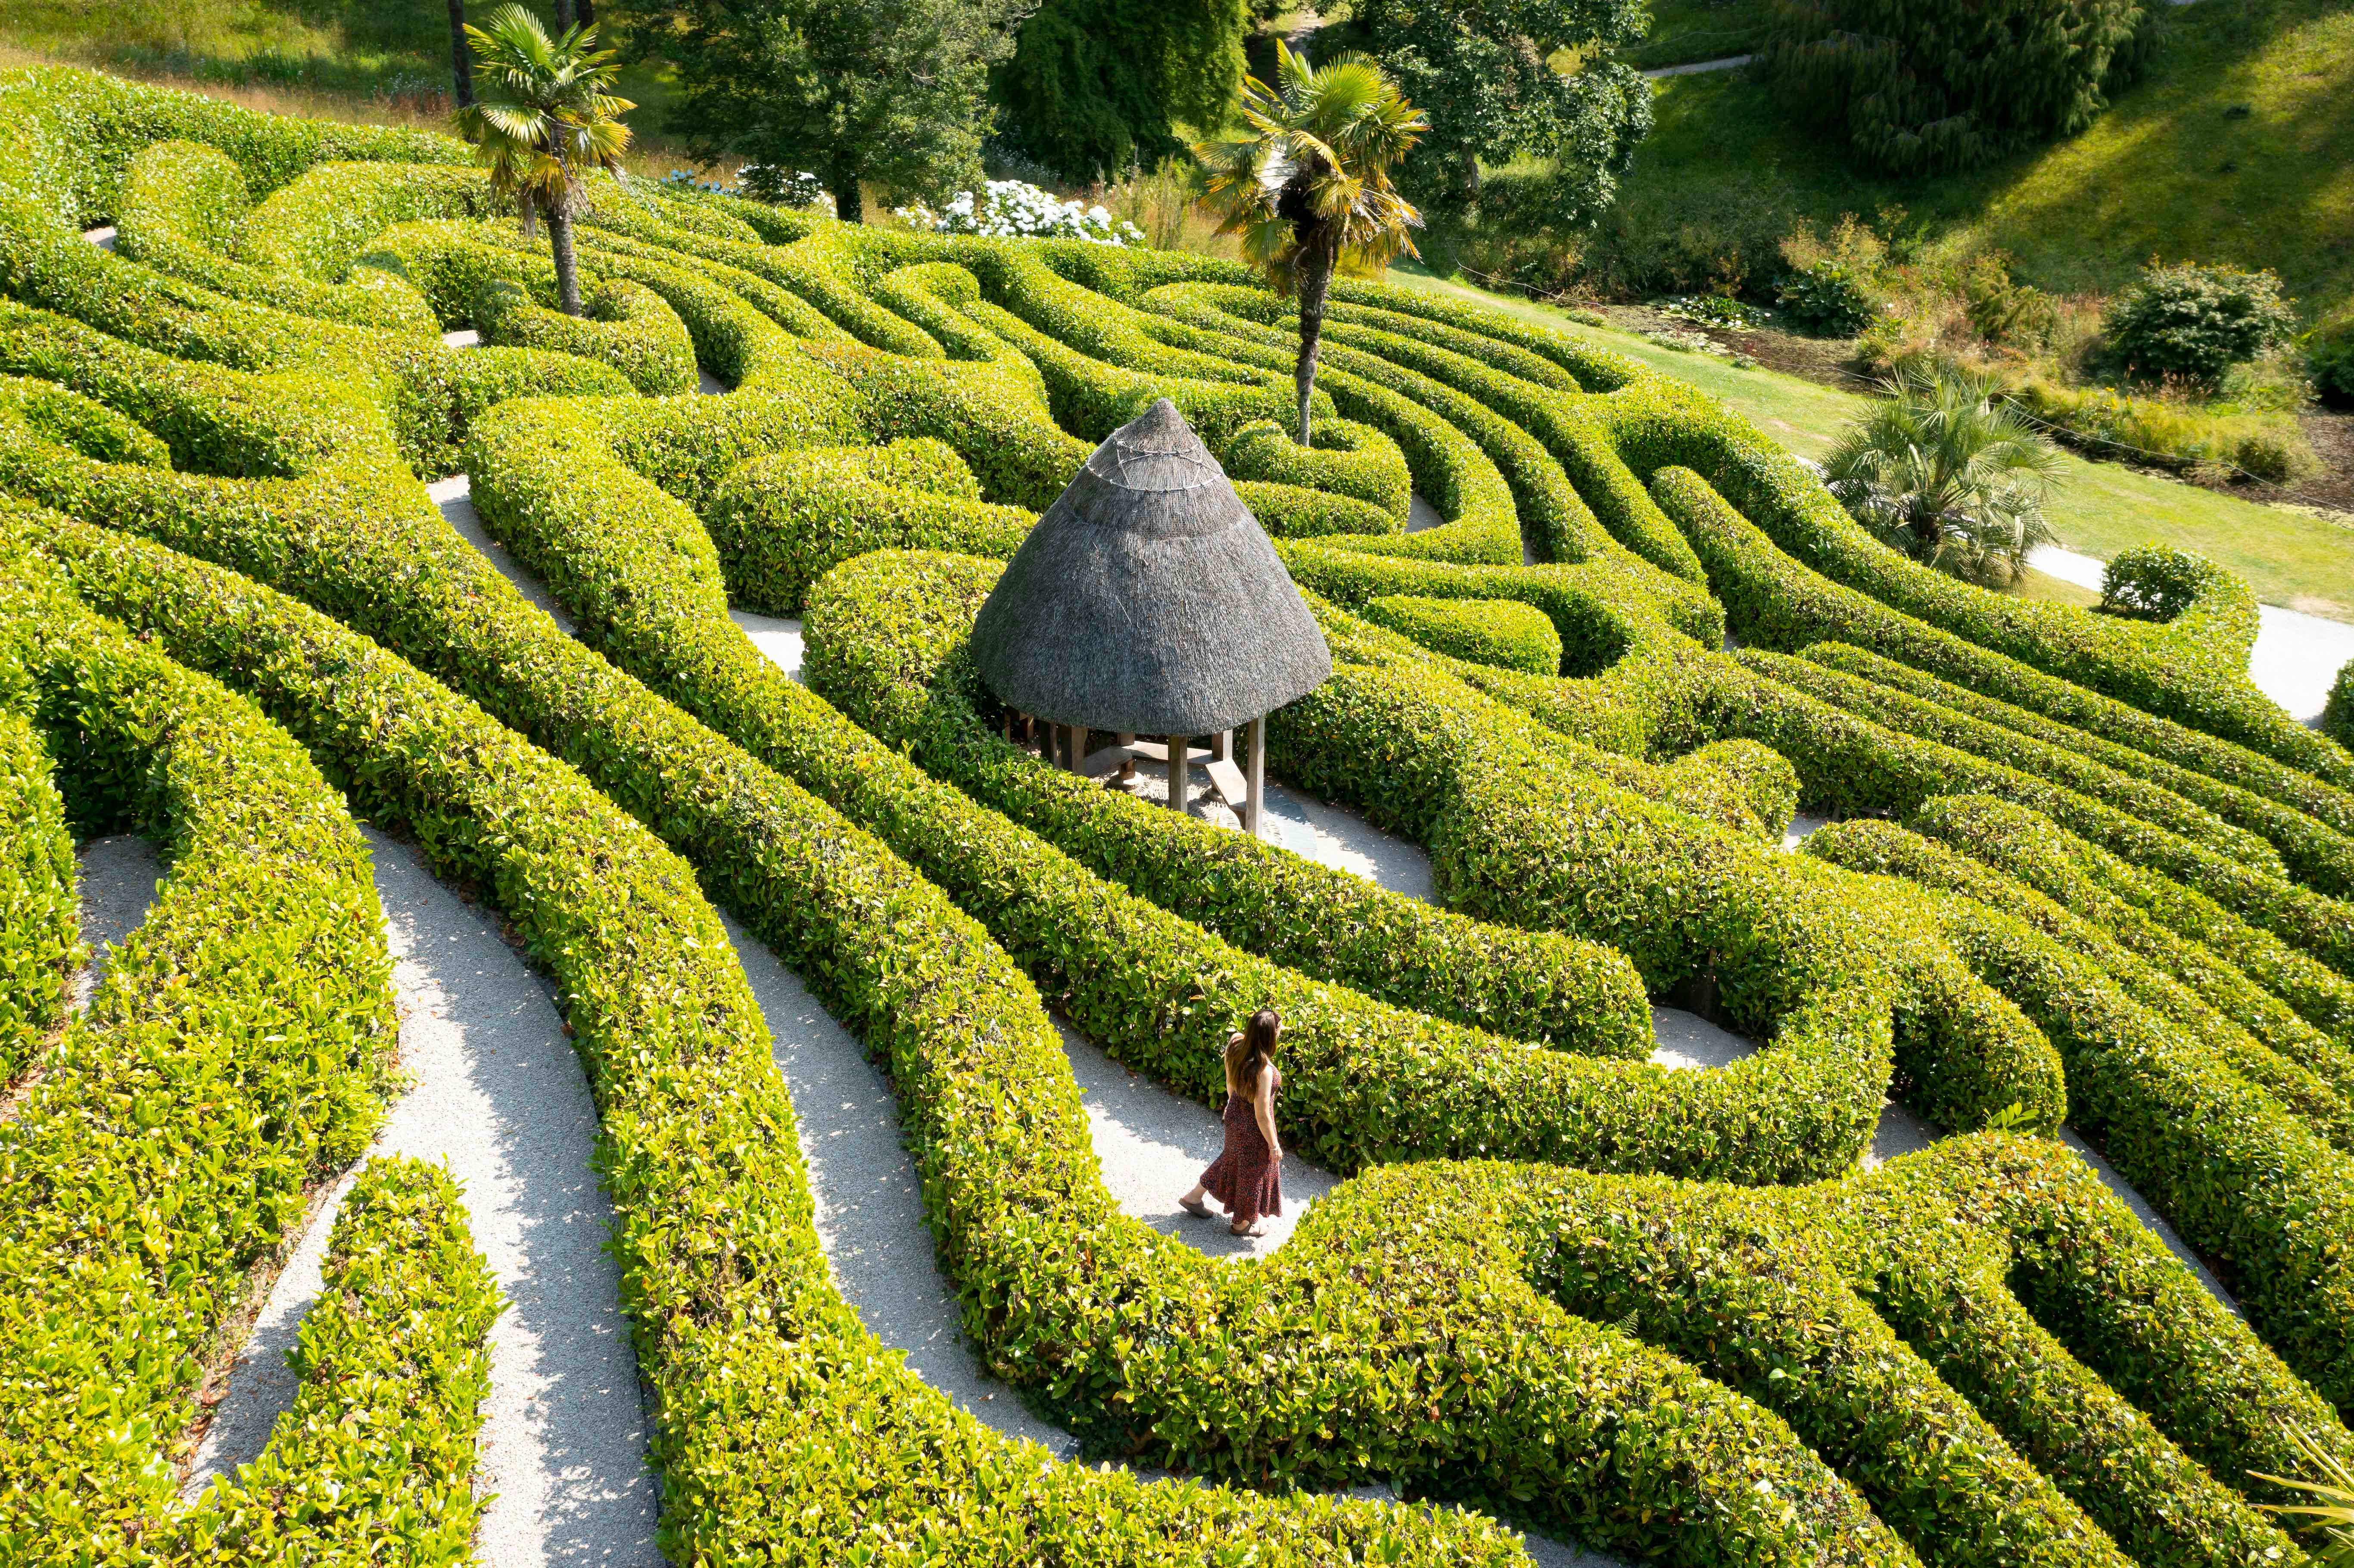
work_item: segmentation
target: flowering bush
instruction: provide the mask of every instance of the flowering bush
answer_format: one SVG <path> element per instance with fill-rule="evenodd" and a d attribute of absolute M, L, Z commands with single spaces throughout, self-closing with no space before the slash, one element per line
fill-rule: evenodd
<path fill-rule="evenodd" d="M 789 172 L 777 165 L 748 164 L 738 168 L 736 184 L 701 180 L 689 171 L 673 170 L 662 181 L 666 187 L 746 197 L 789 207 L 831 209 L 831 199 L 819 175 L 806 171 Z"/>
<path fill-rule="evenodd" d="M 937 213 L 918 203 L 896 211 L 903 220 L 938 232 L 1009 237 L 1077 238 L 1114 246 L 1143 243 L 1144 234 L 1132 223 L 1116 218 L 1102 206 L 1085 207 L 1077 200 L 1064 200 L 1035 185 L 1018 180 L 988 181 L 984 191 L 960 193 Z"/>

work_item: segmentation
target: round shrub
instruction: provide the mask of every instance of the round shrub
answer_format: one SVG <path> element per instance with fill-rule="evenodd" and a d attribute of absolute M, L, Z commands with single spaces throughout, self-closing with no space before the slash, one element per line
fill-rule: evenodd
<path fill-rule="evenodd" d="M 2323 401 L 2342 407 L 2354 406 L 2354 311 L 2347 311 L 2323 323 L 2301 340 L 2306 355 L 2306 366 L 2317 392 Z"/>
<path fill-rule="evenodd" d="M 2109 351 L 2120 366 L 2136 375 L 2153 377 L 2181 376 L 2205 385 L 2215 382 L 2230 366 L 2252 359 L 2264 349 L 2286 341 L 2294 328 L 2294 315 L 2281 296 L 2279 278 L 2269 270 L 2250 272 L 2226 266 L 2204 267 L 2188 262 L 2171 266 L 2150 265 L 2134 285 L 2113 301 L 2103 317 L 2103 335 Z"/>
<path fill-rule="evenodd" d="M 1363 607 L 1364 617 L 1439 652 L 1479 663 L 1547 675 L 1559 673 L 1563 646 L 1556 628 L 1543 611 L 1517 600 L 1426 598 L 1409 594 L 1377 597 Z"/>
<path fill-rule="evenodd" d="M 2354 660 L 2349 660 L 2338 672 L 2326 702 L 2318 725 L 2322 732 L 2343 746 L 2354 748 Z"/>

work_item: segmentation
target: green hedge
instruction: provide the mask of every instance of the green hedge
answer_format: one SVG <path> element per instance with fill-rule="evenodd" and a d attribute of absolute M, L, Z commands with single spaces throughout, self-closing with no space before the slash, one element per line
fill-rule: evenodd
<path fill-rule="evenodd" d="M 80 833 L 136 831 L 158 842 L 170 871 L 141 927 L 118 944 L 88 1009 L 70 1022 L 0 1139 L 0 1364 L 13 1369 L 0 1387 L 0 1535 L 35 1562 L 111 1561 L 169 1514 L 176 1484 L 164 1452 L 189 1418 L 210 1340 L 241 1298 L 247 1269 L 290 1239 L 310 1186 L 355 1159 L 374 1137 L 396 1037 L 389 969 L 366 847 L 337 796 L 297 747 L 249 705 L 94 615 L 17 546 L 0 539 L 0 645 L 27 675 L 70 820 Z"/>
<path fill-rule="evenodd" d="M 53 782 L 48 750 L 39 735 L 14 707 L 30 693 L 14 689 L 22 672 L 0 667 L 0 1086 L 13 1082 L 65 1012 L 69 979 L 85 954 L 78 936 L 75 859 L 61 800 Z"/>
<path fill-rule="evenodd" d="M 960 1561 L 1026 1564 L 1065 1553 L 1132 1563 L 1199 1563 L 1204 1550 L 1258 1551 L 1262 1561 L 1345 1568 L 1381 1550 L 1410 1562 L 1506 1565 L 1526 1561 L 1488 1521 L 1310 1494 L 1272 1499 L 1202 1485 L 1146 1487 L 1128 1473 L 1055 1465 L 1034 1446 L 1004 1440 L 951 1407 L 876 1343 L 835 1291 L 814 1227 L 790 1106 L 755 1002 L 691 869 L 578 775 L 379 646 L 251 581 L 99 528 L 50 520 L 45 536 L 85 592 L 250 689 L 350 782 L 372 816 L 418 831 L 441 874 L 485 890 L 552 974 L 601 1107 L 626 1308 L 655 1403 L 653 1456 L 664 1477 L 668 1550 L 686 1556 L 757 1548 L 813 1568 L 862 1548 L 953 1540 Z M 345 592 L 369 598 L 368 573 L 423 571 L 407 599 L 375 612 L 507 714 L 599 770 L 608 789 L 665 821 L 710 865 L 714 885 L 881 1055 L 910 1108 L 934 1219 L 960 1239 L 971 1327 L 1002 1375 L 1049 1391 L 1076 1411 L 1109 1392 L 1068 1361 L 1112 1349 L 1073 1340 L 1070 1317 L 1189 1298 L 1211 1316 L 1250 1318 L 1254 1293 L 1220 1302 L 1215 1265 L 1121 1218 L 1098 1181 L 1076 1086 L 1035 995 L 976 928 L 871 839 L 731 749 L 559 634 L 453 538 L 411 555 L 342 556 Z M 1712 1400 L 1698 1380 L 1638 1355 L 1632 1373 Z M 875 939 L 878 909 L 920 962 Z M 1163 1283 L 1129 1304 L 1147 1259 Z M 473 638 L 503 652 L 500 668 L 467 652 Z M 1082 1247 L 1042 1249 L 1040 1224 Z"/>
<path fill-rule="evenodd" d="M 291 1359 L 301 1384 L 259 1458 L 207 1489 L 175 1523 L 176 1554 L 189 1561 L 237 1563 L 459 1563 L 467 1560 L 484 1502 L 473 1486 L 477 1439 L 490 1383 L 489 1329 L 502 1308 L 495 1283 L 472 1240 L 458 1186 L 442 1170 L 412 1159 L 380 1156 L 366 1161 L 345 1196 L 327 1245 L 321 1293 L 303 1318 Z"/>
<path fill-rule="evenodd" d="M 2017 917 L 1972 898 L 1932 898 L 1927 912 L 1956 952 L 2026 1011 L 2068 1064 L 2070 1119 L 2217 1270 L 2270 1344 L 2340 1409 L 2354 1402 L 2354 1161 L 2299 1119 L 2281 1099 L 2243 1073 L 2229 1050 L 2144 1006 L 2115 976 Z M 1809 856 L 1894 875 L 1951 878 L 1923 841 L 1857 825 L 1820 830 L 1807 841 Z"/>
<path fill-rule="evenodd" d="M 1412 478 L 1397 442 L 1371 426 L 1334 418 L 1311 426 L 1315 446 L 1300 449 L 1291 430 L 1276 420 L 1245 426 L 1227 440 L 1222 461 L 1230 479 L 1284 484 L 1369 503 L 1392 515 L 1402 527 L 1407 520 L 1412 498 Z"/>
<path fill-rule="evenodd" d="M 1387 595 L 1369 599 L 1362 609 L 1367 620 L 1399 632 L 1436 652 L 1470 662 L 1544 675 L 1559 674 L 1564 658 L 1561 638 L 1552 620 L 1536 608 L 1511 599 L 1437 599 L 1408 595 Z"/>
<path fill-rule="evenodd" d="M 1116 1348 L 1159 1303 L 1192 1298 L 1211 1319 L 1258 1321 L 1257 1286 L 1112 1215 L 1053 1030 L 1013 975 L 979 975 L 946 995 L 936 985 L 979 937 L 887 857 L 793 789 L 720 748 L 537 619 L 456 543 L 398 524 L 375 546 L 349 517 L 343 531 L 290 559 L 264 547 L 253 558 L 311 584 L 350 613 L 410 642 L 535 731 L 586 761 L 704 858 L 722 889 L 825 993 L 837 1014 L 862 1021 L 901 1081 L 902 1105 L 928 1107 L 917 1137 L 970 1315 L 993 1366 L 1044 1396 L 1091 1441 L 1226 1474 L 1443 1476 L 1500 1495 L 1529 1486 L 1539 1454 L 1473 1417 L 1435 1427 L 1399 1418 L 1442 1390 L 1405 1387 L 1345 1416 L 1310 1388 L 1382 1385 L 1361 1370 L 1369 1355 L 1443 1373 L 1448 1389 L 1471 1387 L 1454 1360 L 1433 1363 L 1425 1346 L 1388 1350 L 1377 1305 L 1365 1298 L 1338 1335 L 1318 1330 L 1300 1365 L 1301 1393 L 1284 1403 L 1363 1434 L 1362 1449 L 1303 1448 L 1288 1429 L 1252 1431 L 1164 1417 L 1163 1406 L 1218 1403 L 1226 1358 L 1214 1342 L 1192 1343 L 1196 1370 L 1175 1383 L 1121 1373 Z M 1386 1531 L 1400 1552 L 1437 1555 L 1441 1534 L 1494 1552 L 1478 1522 L 1314 1499 L 1265 1507 L 1212 1493 L 1128 1494 L 1119 1499 L 1133 1533 L 1199 1551 L 1204 1533 L 1279 1543 L 1331 1560 Z M 707 1434 L 684 1416 L 663 1450 L 673 1483 L 689 1459 L 726 1480 L 726 1496 L 680 1506 L 737 1548 L 805 1517 L 867 1520 L 873 1500 L 832 1515 L 776 1509 L 778 1497 L 820 1483 L 795 1433 L 875 1424 L 856 1404 L 749 1435 L 715 1414 Z M 1819 1476 L 1811 1460 L 1748 1408 L 1668 1362 L 1563 1318 L 1538 1325 L 1547 1341 L 1578 1348 L 1582 1409 L 1671 1409 L 1678 1431 L 1697 1420 L 1772 1473 Z M 1816 1523 L 1797 1526 L 1755 1499 L 1744 1468 L 1706 1540 L 1779 1540 L 1771 1561 L 1809 1561 Z M 1616 1529 L 1629 1541 L 1691 1468 L 1666 1450 L 1613 1486 Z M 1469 1306 L 1456 1330 L 1474 1361 L 1528 1335 L 1522 1305 Z M 790 1131 L 727 1133 L 735 1122 L 697 1105 L 690 1148 L 791 1148 Z M 1027 1507 L 997 1530 L 1006 1552 L 1026 1562 L 1068 1505 L 1052 1505 L 1042 1520 Z M 771 1204 L 713 1201 L 692 1212 L 726 1215 L 729 1279 L 743 1266 L 741 1217 Z M 266 636 L 207 636 L 220 653 L 279 668 Z M 926 961 L 908 969 L 872 938 L 878 906 Z M 1326 1270 L 1295 1288 L 1335 1308 L 1353 1291 L 1344 1271 Z M 871 1440 L 842 1469 L 864 1496 L 873 1489 Z M 513 607 L 505 616 L 452 615 L 460 597 Z M 710 1333 L 663 1307 L 658 1335 Z M 1868 1529 L 1860 1509 L 1846 1504 L 1830 1530 Z M 193 532 L 233 551 L 240 543 L 217 523 Z M 936 1023 L 894 1022 L 893 995 Z M 667 1224 L 649 1244 L 690 1259 Z M 1042 1249 L 1039 1224 L 1086 1245 Z M 663 987 L 661 1016 L 679 1017 L 675 988 Z M 1002 1466 L 1038 1485 L 1036 1460 Z M 758 1314 L 763 1342 L 777 1343 L 772 1312 Z M 610 858 L 610 830 L 597 830 L 598 863 Z M 974 1014 L 1014 1013 L 975 1032 Z M 376 705 L 381 698 L 353 689 L 345 700 Z M 387 595 L 378 573 L 406 586 Z"/>
<path fill-rule="evenodd" d="M 691 394 L 698 386 L 694 344 L 684 323 L 657 292 L 622 278 L 596 281 L 584 291 L 584 317 L 573 317 L 537 302 L 521 283 L 502 278 L 485 283 L 474 297 L 472 313 L 483 342 L 572 355 L 610 365 L 641 394 L 654 397 Z"/>
<path fill-rule="evenodd" d="M 2354 836 L 2330 823 L 2241 787 L 2114 742 L 1848 644 L 1823 641 L 1808 647 L 1800 657 L 1906 694 L 2028 739 L 2027 751 L 2053 747 L 2085 757 L 2111 770 L 2144 779 L 2266 840 L 2291 874 L 2319 890 L 2341 897 L 2354 893 Z M 1988 727 L 1972 726 L 1990 741 L 2008 746 Z"/>
<path fill-rule="evenodd" d="M 150 147 L 133 160 L 117 214 L 117 253 L 229 296 L 308 315 L 423 337 L 439 334 L 434 317 L 414 289 L 376 269 L 354 269 L 347 281 L 323 283 L 299 274 L 240 262 L 232 253 L 240 244 L 249 202 L 243 170 L 218 150 L 194 143 L 166 142 Z"/>
<path fill-rule="evenodd" d="M 926 548 L 1008 558 L 1036 521 L 1028 510 L 983 503 L 970 471 L 951 449 L 932 438 L 913 438 L 880 447 L 822 447 L 782 451 L 736 469 L 722 483 L 705 514 L 731 601 L 776 615 L 799 616 L 810 588 L 836 564 L 878 549 Z"/>

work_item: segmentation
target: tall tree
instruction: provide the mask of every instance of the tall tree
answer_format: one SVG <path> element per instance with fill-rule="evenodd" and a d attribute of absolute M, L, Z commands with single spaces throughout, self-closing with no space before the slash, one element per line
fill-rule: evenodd
<path fill-rule="evenodd" d="M 615 169 L 631 134 L 618 118 L 635 105 L 607 91 L 617 77 L 613 50 L 594 50 L 595 26 L 571 26 L 551 38 L 535 15 L 511 2 L 492 14 L 485 28 L 466 27 L 467 37 L 485 77 L 484 97 L 456 115 L 461 128 L 476 143 L 476 158 L 490 168 L 493 188 L 518 198 L 527 231 L 535 207 L 546 215 L 562 309 L 572 316 L 582 314 L 572 228 L 583 173 L 591 168 Z"/>
<path fill-rule="evenodd" d="M 1314 68 L 1278 42 L 1277 90 L 1246 77 L 1239 101 L 1245 133 L 1196 149 L 1212 171 L 1207 198 L 1225 214 L 1219 232 L 1239 236 L 1244 258 L 1277 290 L 1297 298 L 1300 336 L 1295 372 L 1300 446 L 1311 444 L 1310 412 L 1322 323 L 1332 275 L 1344 260 L 1379 265 L 1414 250 L 1409 231 L 1422 221 L 1416 208 L 1395 192 L 1387 172 L 1413 148 L 1427 122 L 1377 64 L 1351 53 Z"/>
<path fill-rule="evenodd" d="M 2008 405 L 1996 400 L 1991 382 L 1980 376 L 1915 366 L 1882 386 L 1889 397 L 1863 412 L 1823 461 L 1825 482 L 1851 514 L 1883 543 L 1949 575 L 1991 588 L 2009 587 L 2024 576 L 2029 552 L 2054 540 L 2043 510 L 2057 480 L 2061 460 L 2052 444 Z"/>
<path fill-rule="evenodd" d="M 1046 0 L 1017 33 L 1013 55 L 992 72 L 991 91 L 1003 116 L 1003 135 L 1023 152 L 1074 180 L 1115 178 L 1129 166 L 1150 167 L 1181 150 L 1180 124 L 1206 136 L 1224 125 L 1245 69 L 1242 43 L 1249 24 L 1249 0 Z"/>
<path fill-rule="evenodd" d="M 681 92 L 666 121 L 697 155 L 814 171 L 823 179 L 841 218 L 863 219 L 862 185 L 872 184 L 890 201 L 911 196 L 934 200 L 981 183 L 980 145 L 990 126 L 988 69 L 1013 50 L 1012 29 L 1035 0 L 612 0 L 607 10 L 622 12 L 638 51 L 673 66 Z"/>
<path fill-rule="evenodd" d="M 1637 147 L 1652 126 L 1651 85 L 1614 54 L 1641 37 L 1649 26 L 1647 0 L 1360 0 L 1355 19 L 1370 48 L 1429 118 L 1431 132 L 1400 176 L 1420 201 L 1444 208 L 1466 208 L 1479 196 L 1481 164 L 1532 154 L 1556 165 L 1544 193 L 1545 217 L 1561 225 L 1588 223 L 1608 208 Z"/>

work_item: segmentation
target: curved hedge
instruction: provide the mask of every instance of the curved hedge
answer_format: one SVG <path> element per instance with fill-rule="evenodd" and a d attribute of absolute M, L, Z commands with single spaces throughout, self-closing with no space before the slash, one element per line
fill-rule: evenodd
<path fill-rule="evenodd" d="M 64 1013 L 69 978 L 82 958 L 75 896 L 76 867 L 64 807 L 52 779 L 48 752 L 39 735 L 14 707 L 30 693 L 11 689 L 21 673 L 0 664 L 0 1086 L 13 1082 Z"/>
<path fill-rule="evenodd" d="M 1551 620 L 1533 607 L 1511 599 L 1435 599 L 1410 595 L 1386 595 L 1369 599 L 1362 609 L 1367 620 L 1405 635 L 1434 651 L 1467 661 L 1543 675 L 1558 674 L 1562 662 L 1562 641 Z"/>
<path fill-rule="evenodd" d="M 1373 427 L 1334 418 L 1311 426 L 1315 446 L 1303 450 L 1282 424 L 1272 420 L 1243 427 L 1228 439 L 1221 461 L 1230 479 L 1280 483 L 1366 502 L 1391 514 L 1402 526 L 1408 518 L 1413 483 L 1403 452 L 1395 441 Z"/>
<path fill-rule="evenodd" d="M 366 847 L 335 793 L 294 745 L 251 707 L 90 611 L 21 546 L 0 539 L 0 645 L 26 673 L 72 821 L 83 833 L 133 830 L 157 841 L 170 869 L 142 927 L 118 944 L 87 1011 L 71 1019 L 18 1111 L 0 1131 L 0 1539 L 19 1542 L 33 1562 L 113 1560 L 169 1514 L 176 1485 L 164 1452 L 193 1414 L 201 1356 L 243 1290 L 247 1268 L 281 1245 L 302 1214 L 306 1188 L 360 1154 L 375 1133 L 395 1039 L 390 974 Z"/>

